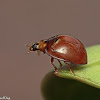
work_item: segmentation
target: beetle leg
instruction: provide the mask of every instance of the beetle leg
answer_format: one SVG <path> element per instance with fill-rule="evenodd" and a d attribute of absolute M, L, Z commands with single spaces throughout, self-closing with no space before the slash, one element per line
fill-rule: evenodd
<path fill-rule="evenodd" d="M 64 61 L 65 64 L 67 64 L 70 70 L 73 74 L 74 76 L 75 74 L 73 70 L 72 71 L 70 64 L 68 64 L 68 63 Z"/>
<path fill-rule="evenodd" d="M 60 65 L 61 68 L 62 66 L 62 64 L 59 59 L 57 59 Z"/>
<path fill-rule="evenodd" d="M 38 55 L 40 56 L 40 50 L 37 50 Z"/>
<path fill-rule="evenodd" d="M 51 57 L 51 64 L 53 65 L 55 73 L 56 71 L 57 73 L 57 67 L 53 64 L 54 60 L 54 59 L 55 58 Z"/>

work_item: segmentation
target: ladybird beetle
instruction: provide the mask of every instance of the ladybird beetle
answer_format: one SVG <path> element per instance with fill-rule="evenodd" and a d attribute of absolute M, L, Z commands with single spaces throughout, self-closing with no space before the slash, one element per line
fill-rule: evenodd
<path fill-rule="evenodd" d="M 54 59 L 57 59 L 61 67 L 62 67 L 62 63 L 60 62 L 61 60 L 64 61 L 65 64 L 67 64 L 71 72 L 74 74 L 74 72 L 71 68 L 71 66 L 68 62 L 72 63 L 73 64 L 87 64 L 87 55 L 84 45 L 77 39 L 67 35 L 58 35 L 54 36 L 48 39 L 39 41 L 40 42 L 37 42 L 30 46 L 26 45 L 27 46 L 29 47 L 29 51 L 28 53 L 32 51 L 37 51 L 39 55 L 41 50 L 44 53 L 48 54 L 51 58 L 51 63 L 53 66 L 56 73 L 58 71 L 56 66 L 53 63 Z"/>

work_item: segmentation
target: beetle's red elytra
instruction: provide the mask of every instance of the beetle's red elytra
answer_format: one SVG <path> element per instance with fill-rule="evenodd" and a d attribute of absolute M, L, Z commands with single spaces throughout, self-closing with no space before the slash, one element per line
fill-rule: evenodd
<path fill-rule="evenodd" d="M 57 67 L 53 64 L 54 59 L 57 59 L 60 64 L 61 67 L 62 65 L 61 61 L 60 63 L 61 60 L 68 65 L 69 68 L 72 73 L 75 74 L 73 70 L 72 71 L 71 66 L 68 62 L 75 64 L 87 64 L 87 55 L 86 50 L 83 44 L 77 39 L 73 37 L 66 35 L 58 35 L 54 36 L 48 39 L 39 41 L 40 42 L 37 42 L 30 46 L 26 45 L 27 46 L 29 47 L 29 51 L 28 53 L 32 51 L 37 51 L 39 55 L 41 50 L 44 53 L 48 54 L 51 58 L 51 63 L 53 66 L 56 73 L 58 71 Z"/>

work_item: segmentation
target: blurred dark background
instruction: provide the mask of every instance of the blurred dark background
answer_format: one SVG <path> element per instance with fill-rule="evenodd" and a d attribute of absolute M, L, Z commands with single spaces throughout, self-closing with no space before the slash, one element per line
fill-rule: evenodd
<path fill-rule="evenodd" d="M 28 49 L 23 45 L 26 43 L 31 44 L 42 39 L 45 39 L 53 36 L 59 34 L 67 34 L 77 38 L 82 41 L 85 46 L 95 45 L 100 43 L 100 1 L 98 0 L 15 0 L 0 0 L 0 97 L 2 96 L 6 96 L 11 97 L 11 100 L 43 100 L 42 95 L 41 97 L 40 85 L 42 80 L 46 73 L 47 73 L 52 69 L 52 65 L 49 63 L 51 58 L 46 55 L 41 54 L 41 56 L 38 56 L 36 52 L 29 54 L 27 54 Z"/>

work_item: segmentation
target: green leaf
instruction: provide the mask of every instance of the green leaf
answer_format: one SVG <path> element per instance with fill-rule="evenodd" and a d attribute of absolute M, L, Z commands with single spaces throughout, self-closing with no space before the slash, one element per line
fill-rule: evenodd
<path fill-rule="evenodd" d="M 59 77 L 58 78 L 55 74 L 54 76 L 54 72 L 51 72 L 47 74 L 44 78 L 42 82 L 41 87 L 42 94 L 44 98 L 44 100 L 100 100 L 100 89 L 96 88 L 80 82 L 75 80 L 67 79 L 66 77 L 66 79 Z"/>
<path fill-rule="evenodd" d="M 57 72 L 59 73 L 56 73 L 57 76 L 65 78 L 69 78 L 77 80 L 87 84 L 93 86 L 97 88 L 100 88 L 100 45 L 96 45 L 96 46 L 89 47 L 85 50 L 87 50 L 88 62 L 88 64 L 84 65 L 74 66 L 74 68 L 72 66 L 73 71 L 74 69 L 75 74 L 75 76 L 68 70 L 64 70 L 62 69 Z M 66 65 L 64 64 L 63 64 L 64 66 Z"/>
<path fill-rule="evenodd" d="M 100 45 L 96 45 L 96 46 L 89 47 L 85 50 L 87 50 L 88 60 L 88 64 L 84 65 L 74 66 L 72 68 L 75 73 L 75 75 L 72 74 L 64 63 L 63 64 L 64 67 L 61 70 L 60 68 L 57 74 L 56 72 L 56 76 L 53 71 L 48 73 L 44 78 L 42 82 L 41 87 L 42 94 L 45 100 L 100 100 Z M 59 67 L 59 64 L 56 65 Z"/>

